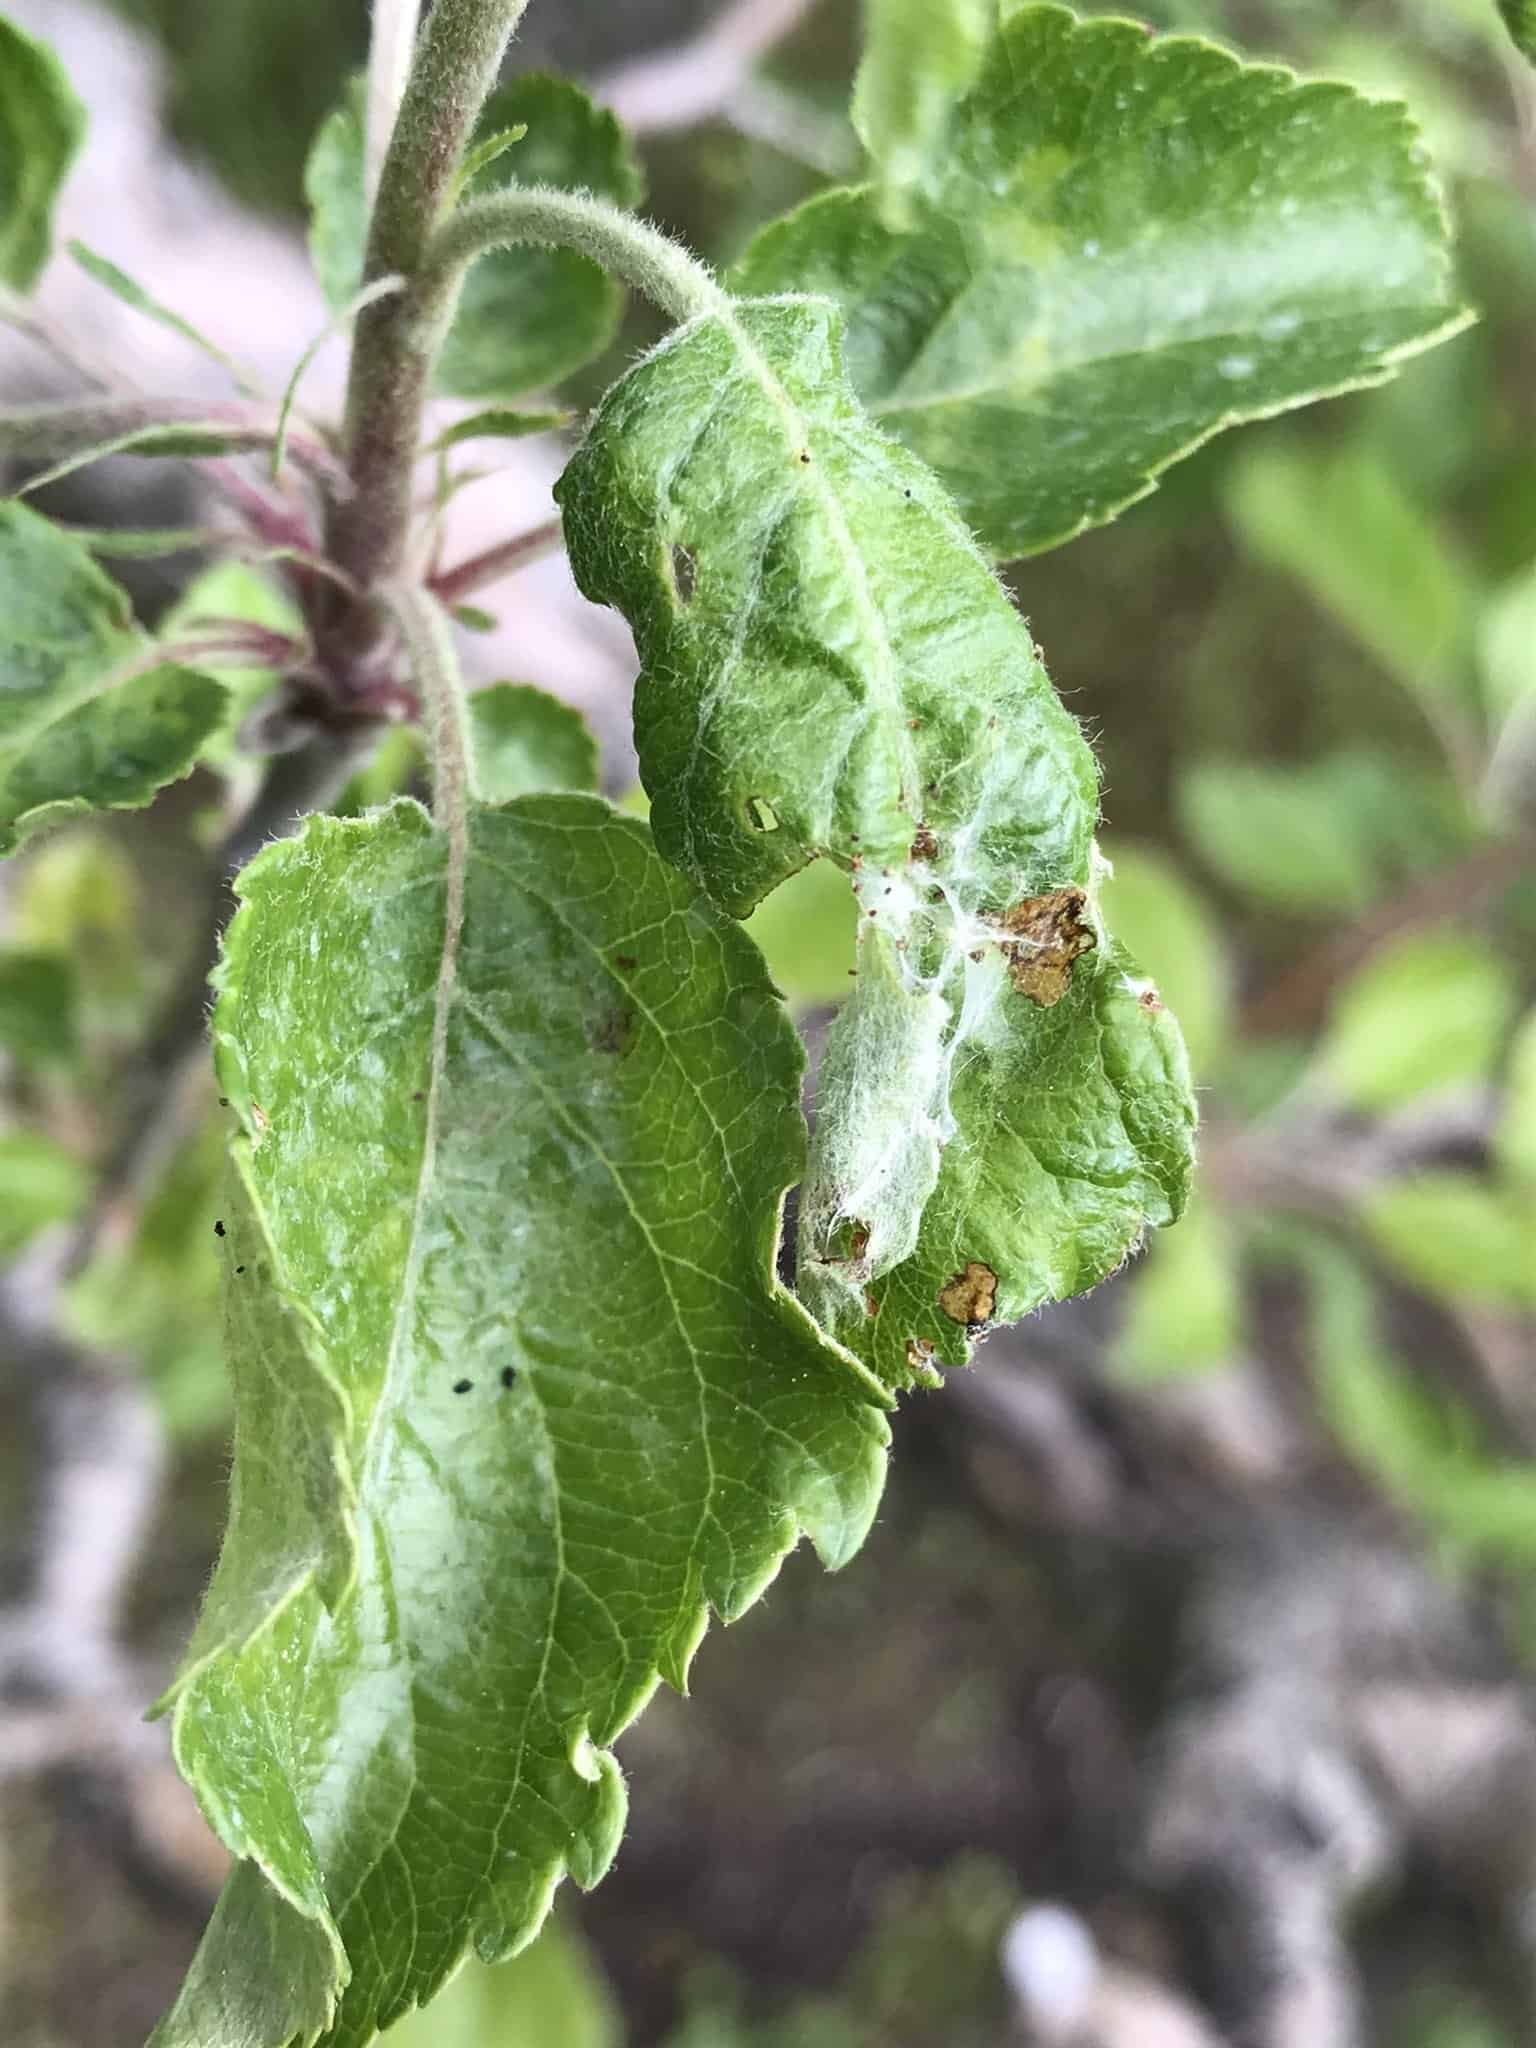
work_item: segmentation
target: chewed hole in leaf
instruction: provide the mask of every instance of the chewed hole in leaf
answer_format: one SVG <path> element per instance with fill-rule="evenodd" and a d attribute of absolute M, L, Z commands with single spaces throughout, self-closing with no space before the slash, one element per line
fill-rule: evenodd
<path fill-rule="evenodd" d="M 685 607 L 691 604 L 695 596 L 697 578 L 695 558 L 691 551 L 680 543 L 675 543 L 670 547 L 669 560 L 671 581 L 678 604 Z"/>
<path fill-rule="evenodd" d="M 752 828 L 765 833 L 777 830 L 780 823 L 778 815 L 770 803 L 762 797 L 755 796 L 748 798 L 746 808 L 748 821 Z"/>

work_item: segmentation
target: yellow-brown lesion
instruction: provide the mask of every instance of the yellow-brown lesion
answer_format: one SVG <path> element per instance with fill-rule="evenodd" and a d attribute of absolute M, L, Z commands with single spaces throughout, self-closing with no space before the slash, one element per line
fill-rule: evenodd
<path fill-rule="evenodd" d="M 1071 885 L 1023 900 L 1007 911 L 1001 921 L 1004 936 L 999 943 L 1008 962 L 1011 984 L 1021 994 L 1043 1007 L 1052 1007 L 1068 993 L 1075 960 L 1096 945 L 1096 934 L 1086 915 L 1087 897 L 1082 887 Z"/>
<path fill-rule="evenodd" d="M 996 1272 L 983 1262 L 971 1260 L 939 1292 L 938 1304 L 943 1313 L 954 1322 L 971 1328 L 991 1321 L 995 1310 L 998 1282 Z"/>

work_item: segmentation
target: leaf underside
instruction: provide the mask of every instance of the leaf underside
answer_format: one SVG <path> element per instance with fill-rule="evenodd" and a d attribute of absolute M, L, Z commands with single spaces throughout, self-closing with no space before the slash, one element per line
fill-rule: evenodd
<path fill-rule="evenodd" d="M 1279 67 L 1246 65 L 1213 45 L 1046 5 L 1006 9 L 987 61 L 910 185 L 902 227 L 882 218 L 882 187 L 830 191 L 762 231 L 737 268 L 742 292 L 812 291 L 834 298 L 847 312 L 852 380 L 874 416 L 940 472 L 987 549 L 1004 559 L 1038 551 L 1105 520 L 1150 489 L 1157 473 L 1219 429 L 1372 381 L 1461 325 L 1443 212 L 1408 112 L 1339 84 L 1303 82 Z"/>
<path fill-rule="evenodd" d="M 857 1548 L 879 1495 L 886 1431 L 878 1386 L 826 1342 L 773 1278 L 782 1190 L 802 1171 L 798 1044 L 751 943 L 654 854 L 646 827 L 589 797 L 544 795 L 470 813 L 461 879 L 449 839 L 409 802 L 359 821 L 317 820 L 251 864 L 226 950 L 215 1030 L 221 1082 L 243 1125 L 227 1217 L 229 1326 L 238 1411 L 232 1529 L 174 1706 L 177 1759 L 239 1864 L 159 2048 L 283 2048 L 291 2039 L 353 2045 L 438 1988 L 470 1945 L 491 1959 L 530 1940 L 562 1873 L 590 1885 L 610 1861 L 623 1823 L 623 1786 L 608 1747 L 662 1677 L 681 1687 L 710 1607 L 729 1620 L 756 1598 L 802 1529 L 830 1565 Z"/>
<path fill-rule="evenodd" d="M 979 1330 L 1099 1280 L 1184 1202 L 1195 1118 L 1181 1042 L 1157 995 L 1105 933 L 1095 905 L 1097 776 L 1086 742 L 1054 694 L 1026 628 L 932 472 L 867 421 L 842 369 L 838 310 L 825 300 L 742 300 L 679 331 L 610 391 L 558 487 L 573 570 L 586 595 L 623 611 L 641 649 L 635 735 L 659 847 L 737 915 L 809 860 L 828 855 L 851 874 L 861 911 L 860 978 L 827 1046 L 809 1182 L 802 1197 L 798 1286 L 820 1320 L 892 1386 L 932 1380 L 937 1363 L 963 1363 Z"/>

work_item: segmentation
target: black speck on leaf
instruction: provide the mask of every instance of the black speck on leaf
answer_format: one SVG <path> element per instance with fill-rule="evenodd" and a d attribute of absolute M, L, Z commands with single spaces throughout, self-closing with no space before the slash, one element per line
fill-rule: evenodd
<path fill-rule="evenodd" d="M 237 1276 L 245 1274 L 246 1268 L 243 1264 L 237 1266 L 234 1270 Z"/>
<path fill-rule="evenodd" d="M 472 1390 L 473 1382 L 467 1378 L 462 1378 L 454 1383 L 453 1390 L 454 1394 L 462 1395 Z"/>
<path fill-rule="evenodd" d="M 515 1385 L 516 1377 L 516 1369 L 510 1365 L 503 1368 L 500 1375 L 501 1385 L 505 1388 L 510 1389 Z"/>
<path fill-rule="evenodd" d="M 222 1239 L 227 1235 L 225 1225 L 222 1220 L 216 1220 L 214 1226 L 214 1233 L 218 1238 Z"/>

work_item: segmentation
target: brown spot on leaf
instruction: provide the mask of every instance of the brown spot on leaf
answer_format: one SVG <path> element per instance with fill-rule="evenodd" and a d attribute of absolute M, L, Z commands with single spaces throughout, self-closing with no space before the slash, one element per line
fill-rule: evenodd
<path fill-rule="evenodd" d="M 1074 962 L 1097 943 L 1094 932 L 1084 915 L 1087 900 L 1084 889 L 1072 885 L 1021 901 L 1007 912 L 1001 922 L 1007 935 L 1001 942 L 1015 990 L 1043 1007 L 1052 1007 L 1068 992 Z"/>
<path fill-rule="evenodd" d="M 943 1313 L 953 1321 L 968 1327 L 975 1327 L 989 1322 L 995 1309 L 998 1280 L 994 1270 L 980 1261 L 969 1261 L 939 1293 L 938 1304 Z"/>
<path fill-rule="evenodd" d="M 603 1010 L 589 1023 L 587 1037 L 593 1051 L 614 1055 L 626 1052 L 633 1033 L 634 1014 L 630 1009 L 614 1006 Z"/>
<path fill-rule="evenodd" d="M 930 861 L 938 857 L 939 847 L 937 838 L 926 824 L 921 824 L 917 829 L 910 849 L 909 858 L 913 861 Z"/>
<path fill-rule="evenodd" d="M 913 1371 L 922 1371 L 930 1367 L 934 1348 L 928 1340 L 920 1338 L 911 1338 L 906 1342 L 905 1351 L 907 1364 Z"/>
<path fill-rule="evenodd" d="M 614 958 L 615 965 L 624 972 L 631 972 L 637 967 L 638 963 L 635 957 L 620 953 L 615 953 Z"/>
<path fill-rule="evenodd" d="M 867 1316 L 872 1319 L 879 1314 L 879 1304 L 872 1291 L 867 1291 L 864 1296 Z"/>
<path fill-rule="evenodd" d="M 1139 993 L 1137 1000 L 1140 1007 L 1150 1013 L 1160 1013 L 1165 1006 L 1156 989 L 1149 987 Z"/>

